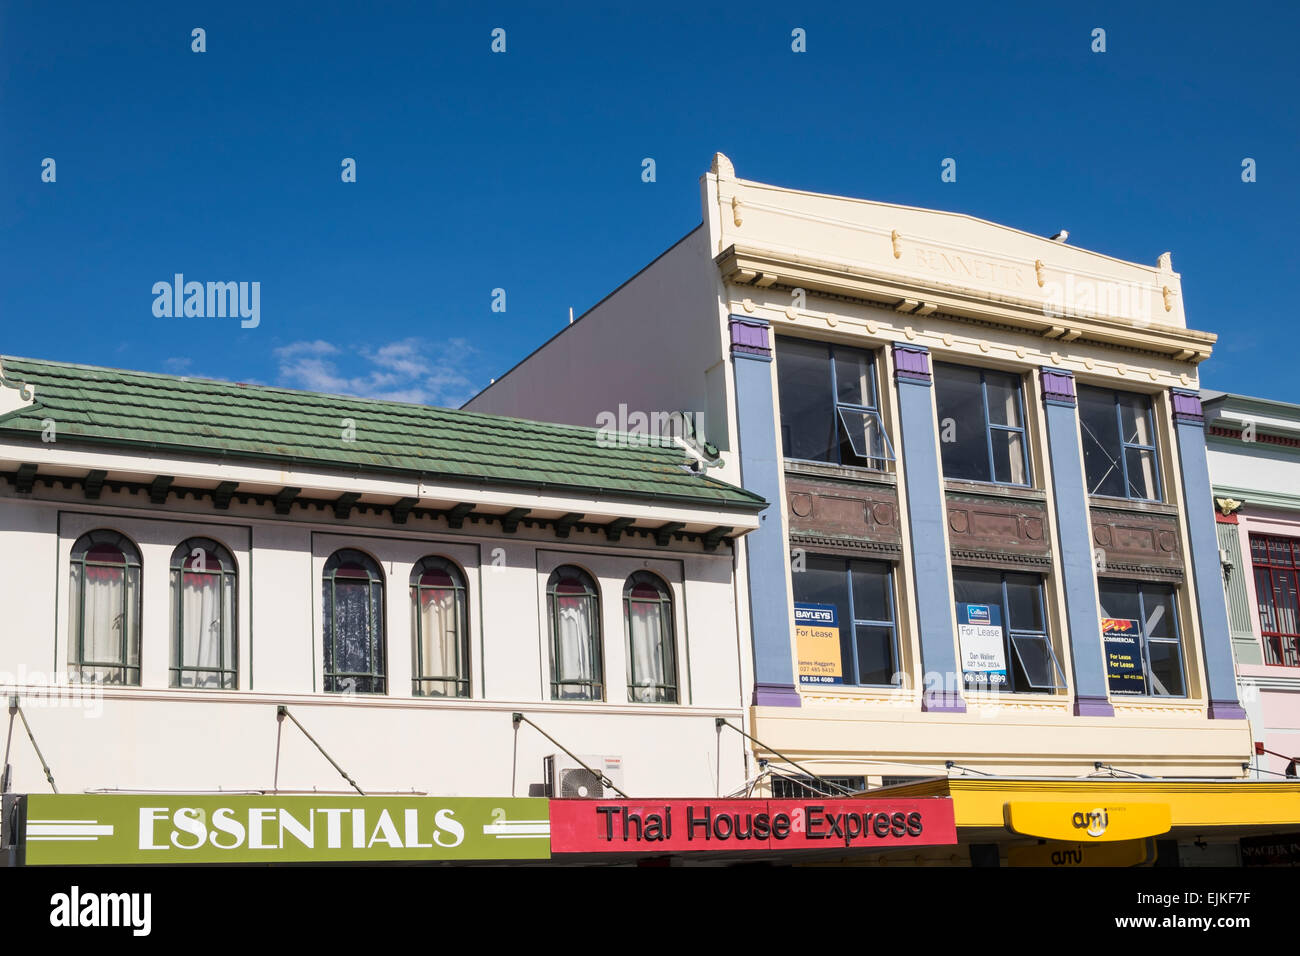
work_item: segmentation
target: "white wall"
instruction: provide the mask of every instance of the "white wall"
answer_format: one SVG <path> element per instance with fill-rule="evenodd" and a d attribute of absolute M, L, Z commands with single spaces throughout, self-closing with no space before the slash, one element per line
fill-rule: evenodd
<path fill-rule="evenodd" d="M 468 403 L 469 410 L 596 427 L 599 412 L 618 413 L 620 404 L 642 413 L 685 411 L 701 413 L 707 423 L 707 437 L 723 450 L 731 449 L 734 439 L 726 425 L 724 329 L 719 317 L 721 287 L 704 227 L 699 227 Z"/>
<path fill-rule="evenodd" d="M 106 491 L 99 501 L 40 483 L 30 496 L 0 485 L 0 596 L 7 624 L 0 631 L 0 690 L 18 695 L 62 792 L 107 788 L 175 790 L 266 789 L 338 791 L 348 786 L 293 725 L 277 725 L 276 706 L 282 702 L 367 791 L 417 791 L 446 795 L 529 795 L 529 785 L 542 783 L 542 757 L 558 750 L 526 724 L 515 735 L 509 715 L 521 710 L 576 753 L 623 757 L 626 791 L 633 796 L 707 796 L 738 788 L 745 776 L 743 739 L 731 731 L 715 732 L 715 716 L 742 726 L 741 676 L 743 643 L 738 640 L 731 550 L 725 542 L 713 554 L 678 542 L 668 549 L 629 535 L 613 544 L 598 532 L 572 531 L 568 539 L 522 525 L 515 536 L 470 521 L 458 532 L 439 520 L 413 517 L 404 527 L 365 513 L 339 522 L 326 510 L 273 517 L 270 507 L 234 503 L 223 513 L 190 499 L 150 507 L 142 496 Z M 65 674 L 69 653 L 68 554 L 81 533 L 108 527 L 133 539 L 143 556 L 142 687 L 51 686 L 51 674 Z M 228 692 L 169 688 L 171 603 L 168 570 L 174 546 L 192 535 L 213 538 L 229 548 L 239 567 L 239 689 Z M 320 577 L 324 560 L 341 546 L 364 550 L 378 561 L 385 575 L 388 695 L 323 694 Z M 449 557 L 464 569 L 468 592 L 472 698 L 451 701 L 412 697 L 408 577 L 415 562 L 429 553 Z M 601 591 L 607 702 L 551 702 L 544 591 L 549 571 L 566 562 L 589 569 Z M 628 575 L 645 568 L 666 580 L 673 595 L 681 704 L 628 703 L 621 589 Z M 13 734 L 10 759 L 16 792 L 44 792 L 48 786 L 20 725 Z"/>

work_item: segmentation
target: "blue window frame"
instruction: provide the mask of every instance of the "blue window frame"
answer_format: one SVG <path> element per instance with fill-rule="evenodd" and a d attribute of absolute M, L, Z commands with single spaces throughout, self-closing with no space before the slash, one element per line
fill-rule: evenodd
<path fill-rule="evenodd" d="M 1027 487 L 1032 481 L 1026 432 L 1021 377 L 1015 374 L 982 370 L 964 366 L 936 363 L 934 367 L 934 383 L 944 477 Z"/>
<path fill-rule="evenodd" d="M 868 350 L 777 336 L 776 353 L 783 455 L 787 458 L 883 470 L 895 457 L 878 407 L 875 354 Z"/>
<path fill-rule="evenodd" d="M 1103 620 L 1136 621 L 1135 635 L 1140 640 L 1144 673 L 1143 689 L 1148 696 L 1185 697 L 1186 693 L 1179 626 L 1174 588 L 1170 585 L 1103 578 L 1097 581 Z"/>
<path fill-rule="evenodd" d="M 900 678 L 897 665 L 896 611 L 893 590 L 893 568 L 888 562 L 867 561 L 822 555 L 806 555 L 802 561 L 792 567 L 795 604 L 831 605 L 835 608 L 840 640 L 841 675 L 844 684 L 862 686 L 897 686 Z"/>
<path fill-rule="evenodd" d="M 1079 421 L 1083 446 L 1085 470 L 1089 494 L 1138 500 L 1161 501 L 1162 495 L 1152 404 L 1150 396 L 1082 385 L 1077 388 Z"/>
<path fill-rule="evenodd" d="M 967 686 L 980 689 L 1016 692 L 1048 692 L 1066 687 L 1064 676 L 1055 656 L 1047 629 L 1042 577 L 1038 574 L 963 568 L 953 568 L 953 577 L 964 671 L 966 633 L 962 627 L 982 627 L 972 615 L 961 613 L 970 606 L 998 610 L 998 621 L 993 621 L 991 613 L 984 616 L 983 627 L 1000 627 L 1002 633 L 1003 679 L 974 680 L 966 678 Z"/>

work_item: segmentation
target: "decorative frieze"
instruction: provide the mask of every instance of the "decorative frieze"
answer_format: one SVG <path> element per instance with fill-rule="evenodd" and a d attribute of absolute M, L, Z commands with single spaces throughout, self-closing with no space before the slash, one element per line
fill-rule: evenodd
<path fill-rule="evenodd" d="M 791 543 L 849 553 L 869 552 L 884 556 L 897 555 L 901 550 L 901 533 L 896 489 L 890 485 L 840 481 L 786 473 L 786 498 Z"/>
<path fill-rule="evenodd" d="M 949 542 L 954 563 L 982 566 L 1001 567 L 1010 564 L 1028 567 L 1051 567 L 1050 524 L 1045 503 L 1037 499 L 975 494 L 947 491 L 946 502 Z"/>
<path fill-rule="evenodd" d="M 1177 517 L 1173 515 L 1111 507 L 1099 506 L 1094 503 L 1091 509 L 1092 535 L 1094 547 L 1094 558 L 1099 575 L 1134 577 L 1146 580 L 1180 581 L 1183 576 L 1184 561 Z"/>

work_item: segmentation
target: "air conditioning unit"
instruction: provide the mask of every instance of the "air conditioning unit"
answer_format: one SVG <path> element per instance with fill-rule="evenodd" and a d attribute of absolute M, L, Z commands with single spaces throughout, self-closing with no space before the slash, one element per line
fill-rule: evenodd
<path fill-rule="evenodd" d="M 581 755 L 581 761 L 597 773 L 588 771 L 566 754 L 561 753 L 544 757 L 547 797 L 559 799 L 605 799 L 618 797 L 615 792 L 601 783 L 600 774 L 619 788 L 623 790 L 623 769 L 622 758 L 618 756 L 595 756 Z"/>

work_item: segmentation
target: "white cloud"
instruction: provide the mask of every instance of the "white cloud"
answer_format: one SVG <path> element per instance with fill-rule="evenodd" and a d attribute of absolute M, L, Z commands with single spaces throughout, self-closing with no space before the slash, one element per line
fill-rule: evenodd
<path fill-rule="evenodd" d="M 317 391 L 404 402 L 455 407 L 470 397 L 477 390 L 463 368 L 474 351 L 464 339 L 451 339 L 437 347 L 421 339 L 412 337 L 372 348 L 364 347 L 355 352 L 347 352 L 325 341 L 299 341 L 275 350 L 275 356 L 279 363 L 278 384 Z"/>

